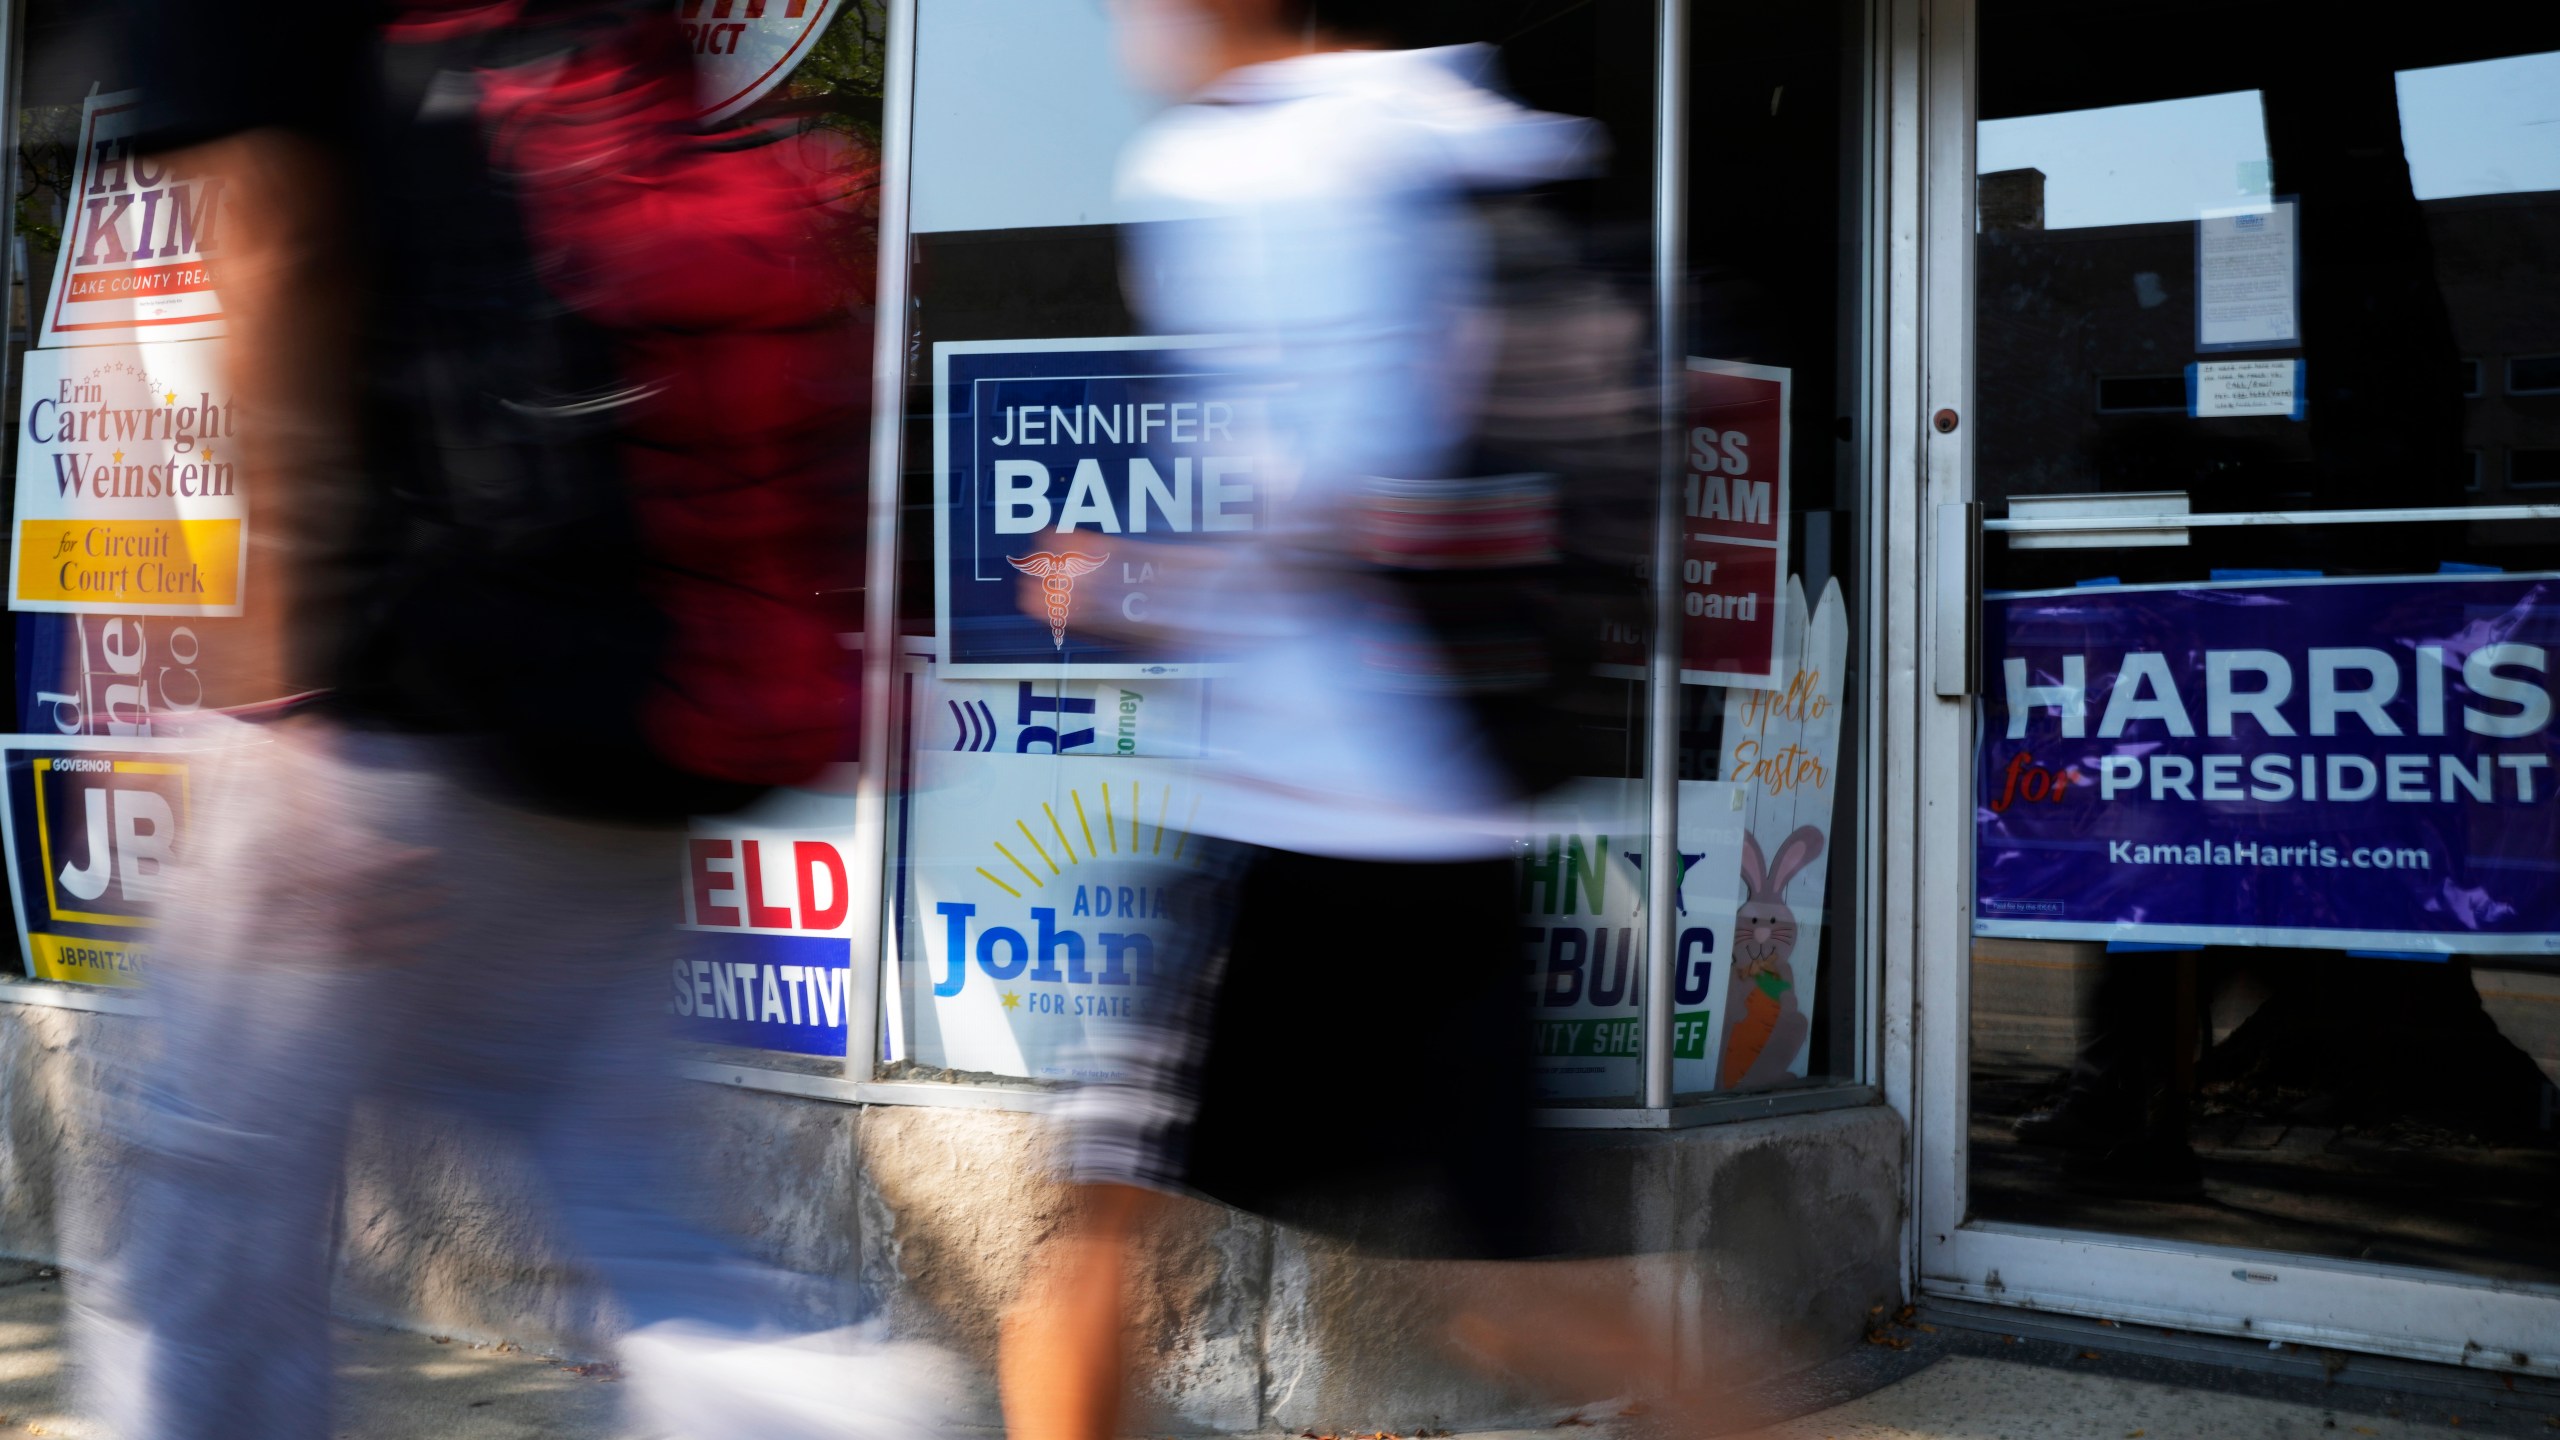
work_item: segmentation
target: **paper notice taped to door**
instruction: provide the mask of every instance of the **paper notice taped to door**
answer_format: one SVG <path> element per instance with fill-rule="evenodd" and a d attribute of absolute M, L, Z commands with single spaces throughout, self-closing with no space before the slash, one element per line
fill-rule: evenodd
<path fill-rule="evenodd" d="M 2197 349 L 2204 350 L 2284 348 L 2300 344 L 2298 280 L 2298 206 L 2292 199 L 2279 199 L 2263 205 L 2208 213 L 2197 222 Z"/>
<path fill-rule="evenodd" d="M 2187 366 L 2189 414 L 2198 418 L 2277 416 L 2300 420 L 2304 412 L 2304 364 L 2298 359 L 2198 363 Z"/>

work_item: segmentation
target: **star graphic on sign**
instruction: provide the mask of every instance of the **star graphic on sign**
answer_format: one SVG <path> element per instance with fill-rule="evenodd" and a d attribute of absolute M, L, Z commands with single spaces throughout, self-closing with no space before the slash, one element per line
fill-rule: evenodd
<path fill-rule="evenodd" d="M 1001 1001 L 1004 1008 L 1010 1010 L 1018 1008 L 1020 1003 L 1020 997 L 1017 992 L 1001 992 Z"/>
<path fill-rule="evenodd" d="M 1705 856 L 1703 852 L 1681 852 L 1679 878 L 1676 891 L 1677 913 L 1686 913 L 1685 896 L 1685 881 L 1690 868 Z M 1627 851 L 1621 855 L 1641 877 L 1644 867 L 1644 858 L 1641 852 Z"/>
<path fill-rule="evenodd" d="M 202 459 L 207 462 L 213 461 L 215 457 L 214 449 L 209 446 L 205 446 L 201 452 Z"/>
<path fill-rule="evenodd" d="M 120 464 L 124 457 L 122 451 L 115 451 L 112 456 L 113 462 Z"/>
<path fill-rule="evenodd" d="M 164 398 L 164 404 L 169 404 L 173 405 L 178 397 L 176 391 L 172 390 L 165 393 Z"/>

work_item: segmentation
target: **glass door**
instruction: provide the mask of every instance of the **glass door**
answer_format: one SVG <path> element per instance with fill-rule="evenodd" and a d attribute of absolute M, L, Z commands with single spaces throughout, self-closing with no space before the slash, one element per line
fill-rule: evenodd
<path fill-rule="evenodd" d="M 2560 91 L 2560 23 L 2501 7 L 2410 14 L 2389 30 L 2344 32 L 2300 0 L 2158 0 L 2099 8 L 1984 0 L 1929 42 L 1930 333 L 1936 499 L 1978 502 L 1979 531 L 1951 522 L 1938 574 L 1949 579 L 1971 543 L 1970 652 L 1925 724 L 1947 776 L 1934 810 L 1963 827 L 1962 912 L 1924 940 L 1923 1283 L 1949 1295 L 2538 1371 L 2560 1368 L 2560 686 Z"/>

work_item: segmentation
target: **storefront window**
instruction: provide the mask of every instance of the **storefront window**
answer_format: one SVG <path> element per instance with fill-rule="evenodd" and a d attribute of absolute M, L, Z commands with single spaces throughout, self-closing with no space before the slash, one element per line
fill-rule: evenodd
<path fill-rule="evenodd" d="M 1216 654 L 1114 650 L 1022 619 L 1020 556 L 988 554 L 963 492 L 973 483 L 974 397 L 1021 395 L 1044 407 L 1200 406 L 1200 443 L 1114 448 L 1117 438 L 1067 437 L 1049 498 L 1063 504 L 1083 446 L 1115 475 L 1142 461 L 1165 496 L 1209 484 L 1226 458 L 1204 431 L 1217 402 L 1192 391 L 1181 337 L 1145 335 L 1122 288 L 1142 227 L 1183 224 L 1180 208 L 1120 201 L 1111 182 L 1121 149 L 1158 105 L 1114 84 L 1108 24 L 1098 7 L 1063 6 L 1017 26 L 981 26 L 960 6 L 920 16 L 906 526 L 900 826 L 893 837 L 899 976 L 889 1024 L 893 1077 L 1063 1079 L 1092 1072 L 1178 942 L 1172 898 L 1208 850 L 1190 827 L 1201 799 L 1194 759 L 1221 739 L 1223 674 Z M 1608 680 L 1575 741 L 1584 775 L 1549 793 L 1519 839 L 1523 982 L 1538 996 L 1539 1087 L 1551 1103 L 1629 1105 L 1642 1098 L 1643 903 L 1648 827 L 1645 654 L 1633 633 L 1618 636 Z M 1567 186 L 1552 202 L 1588 242 L 1590 270 L 1641 327 L 1650 306 L 1652 6 L 1539 4 L 1497 34 L 1509 87 L 1534 106 L 1600 119 L 1614 151 L 1606 178 Z M 1339 953 L 1307 957 L 1302 983 L 1356 1030 L 1366 968 L 1396 964 L 1345 933 Z M 1096 569 L 1047 581 L 1062 599 L 1138 612 L 1151 602 L 1144 569 L 1097 557 Z M 1707 1028 L 1698 1023 L 1674 1050 L 1703 1089 Z M 1224 503 L 1241 522 L 1254 502 L 1240 483 Z M 1063 65 L 1081 76 L 1072 87 L 1050 83 Z"/>
<path fill-rule="evenodd" d="M 673 1025 L 701 1058 L 826 1074 L 1022 1085 L 1084 1076 L 1177 947 L 1173 896 L 1212 857 L 1197 766 L 1235 719 L 1219 698 L 1235 674 L 1216 649 L 1110 639 L 1085 624 L 1093 605 L 1138 618 L 1165 584 L 1142 560 L 1026 550 L 975 506 L 1032 503 L 1023 475 L 970 452 L 1007 410 L 1090 418 L 1042 433 L 1051 517 L 1102 504 L 1202 541 L 1263 514 L 1242 413 L 1192 369 L 1198 336 L 1148 333 L 1128 295 L 1145 237 L 1194 218 L 1183 202 L 1129 200 L 1115 179 L 1124 149 L 1161 106 L 1120 77 L 1107 6 L 954 2 L 917 6 L 904 251 L 906 422 L 897 486 L 899 590 L 889 693 L 870 702 L 891 736 L 881 933 L 854 934 L 868 853 L 849 779 L 690 827 L 676 909 L 688 940 L 667 991 Z M 1862 7 L 1697 6 L 1674 121 L 1686 173 L 1677 216 L 1659 209 L 1658 4 L 1541 0 L 1489 25 L 1506 85 L 1531 107 L 1594 119 L 1608 140 L 1606 169 L 1543 194 L 1598 307 L 1630 318 L 1635 367 L 1676 374 L 1670 593 L 1677 637 L 1651 646 L 1644 607 L 1606 633 L 1570 739 L 1572 777 L 1543 791 L 1510 838 L 1542 1100 L 1558 1107 L 1638 1107 L 1648 1099 L 1646 1048 L 1666 1036 L 1672 1100 L 1862 1077 L 1865 673 L 1865 23 Z M 166 720 L 264 695 L 214 693 L 206 680 L 266 553 L 243 545 L 227 600 L 130 608 L 12 603 L 20 736 L 8 754 L 14 887 L 33 975 L 103 985 L 129 978 L 149 943 L 147 896 L 117 910 L 126 872 L 104 863 L 102 897 L 65 897 L 51 845 L 87 835 L 87 802 L 58 783 L 98 762 L 169 820 L 104 821 L 139 844 L 183 831 L 188 793 Z M 121 354 L 161 392 L 194 389 L 222 425 L 219 295 L 205 287 L 155 307 L 149 334 L 89 329 L 59 287 L 84 163 L 109 164 L 122 100 L 111 40 L 74 6 L 28 10 L 15 123 L 8 402 L 23 419 L 28 385 L 71 386 Z M 890 23 L 881 0 L 840 0 L 802 34 L 689 19 L 713 105 L 840 181 L 831 203 L 876 206 Z M 1308 972 L 1357 1016 L 1362 956 L 1350 943 Z M 851 1056 L 874 1029 L 858 1008 L 875 939 L 884 957 L 876 1054 Z M 1632 589 L 1654 585 L 1656 532 L 1623 535 Z M 1668 948 L 1668 1015 L 1647 1012 L 1654 934 Z M 1658 859 L 1676 874 L 1669 924 L 1647 915 Z M 248 534 L 255 477 L 243 477 L 235 514 L 190 516 Z M 23 506 L 24 428 L 0 461 Z M 226 433 L 191 441 L 203 464 L 233 464 Z M 869 267 L 873 233 L 851 227 L 847 265 Z M 1161 436 L 1118 425 L 1154 406 L 1170 417 Z M 1085 460 L 1121 486 L 1079 491 Z M 1676 655 L 1677 684 L 1656 684 L 1657 654 Z M 1665 221 L 1683 244 L 1665 270 Z M 1654 856 L 1657 822 L 1679 854 Z"/>
<path fill-rule="evenodd" d="M 1860 58 L 1866 7 L 1855 3 L 1773 6 L 1711 3 L 1694 6 L 1689 73 L 1681 491 L 1681 771 L 1684 832 L 1707 823 L 1734 832 L 1741 877 L 1722 979 L 1707 998 L 1720 1062 L 1690 1091 L 1752 1089 L 1857 1076 L 1860 1064 L 1864 743 L 1867 708 L 1863 376 L 1865 70 Z"/>
<path fill-rule="evenodd" d="M 1862 558 L 1863 9 L 1845 5 L 1801 14 L 1706 6 L 1693 22 L 1680 346 L 1671 363 L 1682 377 L 1678 769 L 1658 786 L 1649 768 L 1652 659 L 1636 631 L 1617 636 L 1602 670 L 1623 688 L 1581 727 L 1577 777 L 1540 798 L 1516 845 L 1523 980 L 1535 998 L 1541 1098 L 1553 1106 L 1629 1106 L 1643 1100 L 1649 833 L 1656 803 L 1675 806 L 1679 864 L 1669 1019 L 1672 1094 L 1681 1100 L 1859 1075 L 1861 1030 Z M 967 452 L 989 442 L 965 409 L 1011 387 L 1083 405 L 1183 399 L 1179 338 L 1144 335 L 1123 289 L 1139 228 L 1183 223 L 1183 214 L 1132 210 L 1111 185 L 1113 158 L 1154 106 L 1094 80 L 1111 55 L 1101 15 L 1066 6 L 1000 30 L 930 6 L 920 17 L 905 524 L 899 826 L 892 843 L 899 976 L 888 1022 L 892 1077 L 995 1081 L 1086 1074 L 1116 1018 L 1147 995 L 1142 967 L 1170 943 L 1161 874 L 1194 848 L 1190 759 L 1220 741 L 1222 681 L 1213 655 L 1149 654 L 1057 665 L 1065 641 L 1022 620 L 1021 578 L 991 563 L 961 490 L 994 484 Z M 1607 176 L 1558 191 L 1595 271 L 1641 312 L 1657 297 L 1655 5 L 1530 5 L 1496 34 L 1509 87 L 1533 106 L 1600 119 L 1614 149 Z M 1347 936 L 1340 954 L 1308 957 L 1305 977 L 1356 1027 L 1362 966 L 1383 963 Z M 1074 605 L 1145 603 L 1144 584 L 1108 562 L 1071 580 Z M 1043 497 L 1067 504 L 1071 455 Z M 1072 88 L 1040 82 L 1063 65 L 1087 78 Z M 1160 476 L 1201 456 L 1145 457 Z M 1744 213 L 1786 214 L 1786 226 L 1741 223 Z"/>
<path fill-rule="evenodd" d="M 273 577 L 281 523 L 233 447 L 243 424 L 229 396 L 221 299 L 206 264 L 235 218 L 219 185 L 125 149 L 137 95 L 117 72 L 130 45 L 97 7 L 40 3 L 22 11 L 15 43 L 6 406 L 18 422 L 0 461 L 13 504 L 10 651 L 17 731 L 0 744 L 0 797 L 23 970 L 37 979 L 90 986 L 134 985 L 155 940 L 159 870 L 184 847 L 193 795 L 183 720 L 196 712 L 273 699 L 288 687 L 279 676 L 244 673 L 231 655 Z M 860 1019 L 849 915 L 855 850 L 850 785 L 833 776 L 808 790 L 778 793 L 751 812 L 696 824 L 683 842 L 683 882 L 669 904 L 687 935 L 673 976 L 634 977 L 667 995 L 672 1027 L 702 1055 L 836 1074 Z M 688 23 L 706 108 L 741 143 L 782 147 L 838 218 L 843 264 L 866 281 L 874 261 L 886 0 L 843 0 L 761 16 Z M 72 525 L 144 536 L 176 526 L 175 552 L 192 563 L 196 588 L 132 584 L 108 596 L 43 563 L 45 543 Z M 82 486 L 84 467 L 193 466 L 204 496 L 179 503 Z M 104 446 L 77 443 L 55 414 L 94 406 L 136 439 Z M 859 587 L 858 560 L 842 584 Z"/>
<path fill-rule="evenodd" d="M 2550 563 L 2560 525 L 2538 488 L 2560 441 L 2560 406 L 2533 379 L 2560 344 L 2560 147 L 2545 119 L 2560 33 L 2508 11 L 2433 15 L 2424 26 L 2343 33 L 2316 6 L 2151 4 L 2134 16 L 1998 3 L 1983 7 L 1975 307 L 1975 483 L 1991 514 L 1977 774 L 1969 1208 L 1974 1217 L 2543 1280 L 2560 1277 L 2550 1224 L 2560 1055 L 2547 1020 L 2560 942 L 2548 657 L 2560 636 Z"/>

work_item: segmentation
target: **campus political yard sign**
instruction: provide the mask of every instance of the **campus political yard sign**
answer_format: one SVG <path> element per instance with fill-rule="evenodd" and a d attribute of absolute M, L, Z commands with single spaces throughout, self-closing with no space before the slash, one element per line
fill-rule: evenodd
<path fill-rule="evenodd" d="M 1681 586 L 1682 682 L 1771 689 L 1786 683 L 1793 662 L 1779 653 L 1781 583 L 1786 573 L 1789 522 L 1789 410 L 1792 373 L 1787 369 L 1692 356 L 1684 374 L 1687 427 L 1681 484 Z"/>
<path fill-rule="evenodd" d="M 23 613 L 17 616 L 18 731 L 34 735 L 150 737 L 169 719 L 201 709 L 207 701 L 203 671 L 207 642 L 202 632 L 224 622 L 111 615 Z"/>
<path fill-rule="evenodd" d="M 897 850 L 906 1008 L 896 1042 L 902 1056 L 930 1066 L 1009 1076 L 1097 1079 L 1117 1074 L 1114 1038 L 1129 1035 L 1170 992 L 1180 955 L 1176 899 L 1211 854 L 1196 828 L 1205 791 L 1188 764 L 1145 757 L 1059 759 L 1048 753 L 923 750 L 916 755 L 913 787 Z"/>
<path fill-rule="evenodd" d="M 2446 953 L 2560 953 L 2560 766 L 2555 766 L 2551 662 L 2560 649 L 2560 574 L 2101 587 L 1996 596 L 1986 601 L 1986 690 L 1977 764 L 1977 933 L 2002 936 L 2321 946 Z"/>
<path fill-rule="evenodd" d="M 221 361 L 220 341 L 30 350 L 24 358 L 9 607 L 24 611 L 165 616 L 240 615 L 247 544 L 247 510 L 238 455 L 238 414 Z"/>
<path fill-rule="evenodd" d="M 1105 338 L 1055 341 L 947 342 L 935 346 L 936 616 L 943 675 L 955 679 L 1040 678 L 1067 670 L 1096 677 L 1155 678 L 1212 673 L 1214 657 L 1180 650 L 1172 639 L 1118 640 L 1096 625 L 1157 619 L 1157 563 L 1168 545 L 1210 543 L 1259 528 L 1266 510 L 1257 447 L 1236 402 L 1173 339 Z"/>
<path fill-rule="evenodd" d="M 5 813 L 6 858 L 15 895 L 22 958 L 29 974 L 45 979 L 118 986 L 137 984 L 157 925 L 153 912 L 169 880 L 190 809 L 189 768 L 185 753 L 80 739 L 52 741 L 12 739 L 0 743 L 0 813 Z"/>
<path fill-rule="evenodd" d="M 205 257 L 216 251 L 225 230 L 228 200 L 221 176 L 187 172 L 179 161 L 136 153 L 131 147 L 140 96 L 136 90 L 86 96 L 74 159 L 73 183 L 65 204 L 62 241 L 41 320 L 39 347 L 204 338 L 222 334 L 223 314 Z"/>
<path fill-rule="evenodd" d="M 850 1007 L 855 1003 L 848 924 L 852 894 L 846 857 L 851 849 L 852 797 L 794 792 L 757 819 L 698 819 L 686 839 L 682 934 L 673 965 L 668 1005 L 678 1036 L 698 1042 L 840 1057 L 847 1051 Z"/>
<path fill-rule="evenodd" d="M 1646 791 L 1638 780 L 1581 778 L 1538 798 L 1518 850 L 1518 923 L 1533 1012 L 1534 1086 L 1541 1099 L 1626 1098 L 1641 1092 L 1647 842 Z M 1734 939 L 1748 798 L 1742 787 L 1719 781 L 1682 781 L 1679 786 L 1677 911 L 1674 926 L 1672 1043 L 1675 1089 L 1685 1093 L 1714 1089 L 1718 1053 L 1726 1032 L 1720 1012 Z"/>

